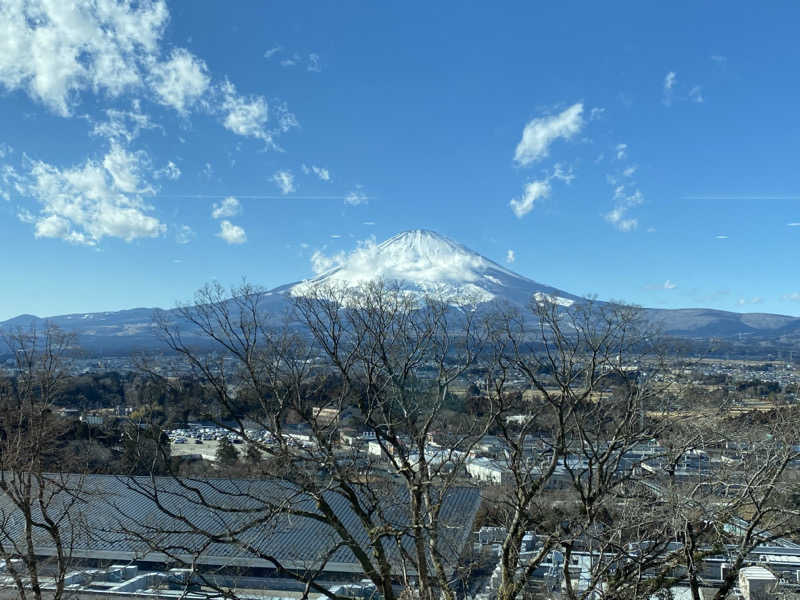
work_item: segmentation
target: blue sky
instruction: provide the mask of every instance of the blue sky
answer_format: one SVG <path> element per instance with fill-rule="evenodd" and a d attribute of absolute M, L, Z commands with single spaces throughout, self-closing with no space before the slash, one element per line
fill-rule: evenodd
<path fill-rule="evenodd" d="M 381 241 L 406 228 L 432 228 L 529 277 L 567 291 L 659 307 L 703 307 L 800 315 L 800 282 L 796 265 L 800 243 L 800 202 L 797 23 L 800 9 L 796 4 L 704 3 L 503 3 L 502 9 L 483 3 L 372 3 L 365 2 L 175 3 L 97 0 L 80 9 L 61 2 L 0 0 L 0 249 L 2 253 L 0 320 L 24 313 L 46 315 L 174 304 L 211 279 L 233 284 L 243 278 L 270 287 L 309 277 L 367 240 Z"/>

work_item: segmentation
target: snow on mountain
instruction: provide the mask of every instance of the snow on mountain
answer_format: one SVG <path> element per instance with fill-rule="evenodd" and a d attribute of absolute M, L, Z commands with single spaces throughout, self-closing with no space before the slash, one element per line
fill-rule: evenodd
<path fill-rule="evenodd" d="M 545 298 L 563 305 L 571 305 L 578 297 L 548 286 L 543 285 L 515 273 L 448 238 L 433 231 L 418 229 L 400 233 L 380 244 L 368 243 L 360 246 L 344 259 L 343 263 L 312 279 L 290 286 L 289 293 L 294 296 L 307 294 L 310 289 L 328 286 L 350 288 L 366 283 L 380 280 L 389 283 L 397 283 L 402 289 L 421 294 L 432 294 L 445 299 L 466 298 L 476 302 L 487 302 L 500 298 L 527 305 L 533 295 L 540 300 Z"/>
<path fill-rule="evenodd" d="M 513 272 L 448 238 L 429 230 L 412 230 L 397 235 L 380 244 L 362 243 L 356 250 L 341 258 L 339 265 L 311 279 L 278 287 L 265 294 L 261 307 L 269 314 L 283 316 L 289 307 L 290 296 L 301 296 L 316 286 L 341 286 L 347 288 L 378 280 L 398 285 L 412 294 L 434 294 L 447 300 L 463 299 L 476 302 L 498 300 L 527 308 L 532 298 L 541 301 L 546 299 L 568 307 L 581 298 L 538 282 Z M 77 336 L 77 341 L 83 349 L 101 355 L 147 350 L 162 349 L 153 325 L 153 309 L 142 308 L 111 312 L 70 314 L 43 319 L 30 315 L 22 315 L 0 323 L 0 333 L 52 323 Z M 701 338 L 751 335 L 771 339 L 800 340 L 800 318 L 780 315 L 744 314 L 698 308 L 685 309 L 645 309 L 645 314 L 668 334 Z M 0 357 L 4 349 L 0 343 Z"/>

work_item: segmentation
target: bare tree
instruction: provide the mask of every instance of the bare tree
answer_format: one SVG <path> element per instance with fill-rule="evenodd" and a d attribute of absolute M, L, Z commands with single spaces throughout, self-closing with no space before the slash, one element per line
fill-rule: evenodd
<path fill-rule="evenodd" d="M 504 441 L 509 484 L 491 500 L 496 518 L 507 527 L 499 562 L 500 582 L 497 596 L 510 599 L 524 593 L 534 571 L 549 568 L 567 598 L 647 598 L 677 585 L 688 586 L 694 599 L 700 600 L 700 587 L 713 585 L 720 600 L 732 590 L 741 569 L 754 561 L 753 553 L 759 545 L 797 534 L 797 507 L 787 500 L 796 492 L 797 428 L 792 409 L 747 423 L 698 400 L 690 385 L 675 376 L 665 341 L 635 307 L 589 301 L 568 307 L 541 300 L 533 303 L 534 320 L 510 310 L 498 316 L 494 330 L 494 369 L 487 374 L 487 396 L 497 407 L 497 435 Z M 521 550 L 526 532 L 537 535 L 536 549 Z"/>
<path fill-rule="evenodd" d="M 485 489 L 484 503 L 492 522 L 505 526 L 500 552 L 498 597 L 508 600 L 529 595 L 531 578 L 547 570 L 566 598 L 645 598 L 685 584 L 699 600 L 700 587 L 713 582 L 723 599 L 759 544 L 796 531 L 794 468 L 796 433 L 791 416 L 781 415 L 748 430 L 751 436 L 734 456 L 729 451 L 743 424 L 686 394 L 688 387 L 672 370 L 674 353 L 637 307 L 590 301 L 565 306 L 541 297 L 531 302 L 532 315 L 495 307 L 491 312 L 465 301 L 413 295 L 395 286 L 378 283 L 356 288 L 308 288 L 286 316 L 269 315 L 264 309 L 265 293 L 246 284 L 228 293 L 219 286 L 206 286 L 176 320 L 164 314 L 158 322 L 166 343 L 183 357 L 216 400 L 208 415 L 247 446 L 251 464 L 261 457 L 261 473 L 287 485 L 278 495 L 204 491 L 208 482 L 174 476 L 181 498 L 219 513 L 243 513 L 236 501 L 246 499 L 248 518 L 221 533 L 164 502 L 157 480 L 131 482 L 196 541 L 171 555 L 189 566 L 213 543 L 225 542 L 272 565 L 277 573 L 299 580 L 307 591 L 337 596 L 320 583 L 327 565 L 345 548 L 382 596 L 390 600 L 398 596 L 398 586 L 420 598 L 457 597 L 460 544 L 450 533 L 468 526 L 469 515 L 449 514 L 446 499 L 474 481 L 466 474 L 489 443 L 495 445 L 493 464 L 502 472 L 501 485 Z M 327 524 L 326 542 L 298 568 L 246 540 L 253 527 L 273 528 L 286 516 Z M 469 388 L 475 379 L 482 380 L 480 401 L 466 403 L 453 392 Z M 712 582 L 708 565 L 724 554 L 729 568 Z M 164 552 L 159 535 L 138 534 L 151 550 Z"/>
<path fill-rule="evenodd" d="M 460 492 L 455 484 L 463 481 L 463 462 L 472 444 L 484 434 L 491 420 L 448 419 L 447 405 L 452 399 L 450 386 L 475 364 L 486 336 L 473 308 L 464 304 L 454 312 L 451 303 L 431 298 L 414 298 L 399 289 L 381 284 L 363 286 L 357 290 L 325 289 L 297 299 L 292 319 L 303 327 L 293 329 L 291 320 L 279 321 L 262 310 L 263 292 L 246 284 L 228 293 L 217 285 L 201 289 L 194 303 L 180 308 L 180 324 L 162 314 L 159 325 L 167 344 L 186 359 L 196 374 L 213 393 L 217 403 L 209 415 L 271 465 L 270 475 L 283 478 L 295 491 L 291 498 L 261 498 L 261 511 L 247 526 L 268 525 L 280 514 L 327 523 L 334 535 L 325 550 L 308 563 L 314 565 L 301 572 L 286 567 L 277 556 L 264 556 L 258 548 L 248 545 L 246 551 L 271 563 L 278 573 L 301 580 L 309 591 L 332 595 L 315 580 L 340 548 L 346 548 L 385 599 L 395 598 L 398 580 L 421 597 L 454 596 L 451 579 L 463 539 L 456 533 L 470 527 L 462 514 L 448 513 L 447 500 Z M 339 440 L 350 425 L 377 444 L 378 455 L 368 454 L 365 445 L 348 447 Z M 216 510 L 231 510 L 230 505 L 199 496 L 194 483 L 178 477 L 187 496 Z M 219 534 L 183 518 L 183 525 L 195 535 L 213 539 Z M 157 502 L 156 480 L 147 490 L 131 485 Z M 215 344 L 212 352 L 197 347 L 198 338 Z M 242 535 L 230 539 L 242 547 Z M 336 507 L 344 503 L 346 516 Z"/>
<path fill-rule="evenodd" d="M 84 493 L 84 469 L 80 459 L 67 453 L 61 436 L 67 431 L 67 423 L 56 414 L 56 406 L 65 376 L 66 353 L 73 348 L 73 339 L 54 327 L 49 326 L 41 330 L 35 328 L 4 335 L 2 339 L 13 354 L 15 368 L 0 383 L 0 546 L 0 559 L 4 560 L 5 570 L 20 598 L 42 599 L 45 587 L 49 597 L 58 600 L 65 595 L 64 581 L 72 562 L 74 545 L 86 537 L 88 530 L 78 507 Z"/>

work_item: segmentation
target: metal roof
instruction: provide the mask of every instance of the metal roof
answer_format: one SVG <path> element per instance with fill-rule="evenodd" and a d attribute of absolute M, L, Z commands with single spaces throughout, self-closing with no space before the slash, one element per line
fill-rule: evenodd
<path fill-rule="evenodd" d="M 341 545 L 341 538 L 328 522 L 310 517 L 292 515 L 290 511 L 303 511 L 313 515 L 321 515 L 312 497 L 285 480 L 205 479 L 187 479 L 91 475 L 81 478 L 73 475 L 76 493 L 56 493 L 48 511 L 51 517 L 66 513 L 72 499 L 77 498 L 69 510 L 69 519 L 62 519 L 62 533 L 73 548 L 73 557 L 128 561 L 174 562 L 176 557 L 182 561 L 213 566 L 274 567 L 265 557 L 273 557 L 287 569 L 300 570 L 322 567 L 326 571 L 359 573 L 363 570 L 350 549 Z M 477 488 L 459 487 L 446 492 L 438 522 L 439 550 L 452 569 L 467 540 L 480 502 Z M 378 526 L 387 524 L 400 528 L 408 528 L 407 492 L 402 486 L 385 484 L 375 494 L 363 488 L 358 491 L 359 506 Z M 371 555 L 367 530 L 346 498 L 338 491 L 328 490 L 322 494 L 351 536 Z M 21 516 L 8 497 L 0 494 L 0 519 L 8 525 L 0 535 L 21 541 L 23 523 Z M 45 530 L 38 529 L 33 532 L 38 555 L 55 555 L 55 546 Z M 397 542 L 384 538 L 384 546 L 398 572 L 402 561 Z M 413 555 L 413 538 L 405 533 L 399 543 Z"/>

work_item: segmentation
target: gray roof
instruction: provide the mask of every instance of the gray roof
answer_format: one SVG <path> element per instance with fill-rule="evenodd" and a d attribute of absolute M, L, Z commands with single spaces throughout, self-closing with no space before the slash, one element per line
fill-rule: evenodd
<path fill-rule="evenodd" d="M 294 570 L 317 568 L 327 559 L 324 570 L 357 573 L 362 571 L 351 549 L 340 545 L 341 538 L 327 521 L 295 514 L 321 515 L 312 498 L 285 480 L 183 479 L 96 475 L 85 477 L 80 485 L 74 475 L 76 493 L 60 492 L 54 496 L 49 515 L 65 514 L 72 498 L 77 498 L 69 509 L 69 519 L 62 519 L 62 531 L 73 547 L 72 556 L 113 560 L 183 561 L 214 566 L 273 567 L 265 557 L 273 557 L 286 568 Z M 438 524 L 440 552 L 452 569 L 468 538 L 480 501 L 477 488 L 458 487 L 446 492 Z M 376 525 L 388 524 L 400 530 L 408 528 L 407 491 L 398 485 L 386 485 L 374 494 L 363 488 L 358 493 L 360 507 Z M 329 489 L 323 495 L 348 532 L 370 554 L 367 531 L 350 504 L 340 493 Z M 22 520 L 8 498 L 0 495 L 0 519 L 7 524 L 0 535 L 20 540 Z M 37 554 L 55 555 L 55 546 L 46 531 L 34 531 Z M 399 568 L 401 557 L 397 543 L 385 537 L 383 544 L 394 565 Z M 402 547 L 410 551 L 413 546 L 411 535 L 405 534 L 400 537 Z"/>

